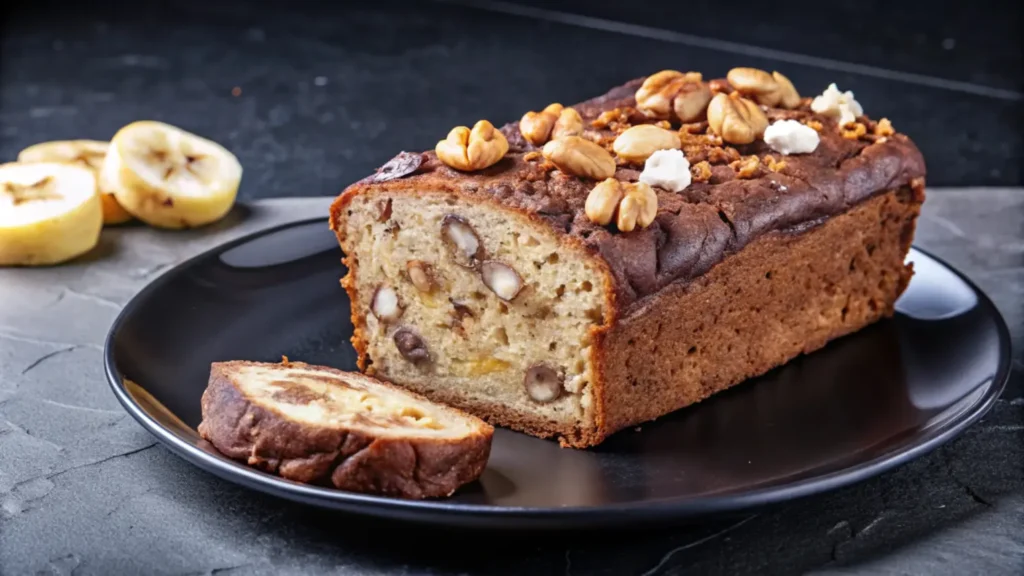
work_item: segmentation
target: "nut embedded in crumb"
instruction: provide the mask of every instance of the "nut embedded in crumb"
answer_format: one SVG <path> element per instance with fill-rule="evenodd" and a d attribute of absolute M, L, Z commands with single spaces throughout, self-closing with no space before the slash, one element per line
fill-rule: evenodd
<path fill-rule="evenodd" d="M 441 236 L 457 265 L 467 268 L 475 269 L 484 255 L 482 243 L 472 227 L 462 218 L 453 214 L 448 214 L 442 219 Z"/>
<path fill-rule="evenodd" d="M 535 150 L 525 154 L 522 159 L 527 162 L 532 162 L 542 157 L 541 152 Z"/>
<path fill-rule="evenodd" d="M 697 182 L 708 182 L 712 176 L 712 173 L 710 165 L 708 161 L 702 161 L 691 166 L 692 181 Z"/>
<path fill-rule="evenodd" d="M 823 124 L 819 121 L 813 119 L 809 119 L 804 122 L 804 124 L 810 127 L 816 131 L 820 133 L 824 128 Z"/>
<path fill-rule="evenodd" d="M 449 313 L 451 320 L 449 325 L 461 338 L 468 338 L 467 332 L 473 329 L 476 321 L 474 313 L 470 307 L 462 303 L 449 298 L 449 302 L 453 305 Z"/>
<path fill-rule="evenodd" d="M 436 287 L 430 265 L 419 260 L 412 260 L 407 262 L 406 267 L 407 273 L 411 282 L 420 292 L 427 293 L 433 292 Z"/>
<path fill-rule="evenodd" d="M 371 300 L 371 311 L 377 319 L 383 322 L 392 322 L 396 320 L 401 316 L 402 308 L 395 290 L 391 286 L 381 285 L 375 291 Z"/>
<path fill-rule="evenodd" d="M 480 268 L 481 279 L 486 287 L 502 300 L 510 302 L 518 295 L 523 286 L 523 281 L 517 272 L 509 266 L 501 262 L 493 261 L 484 261 Z"/>
<path fill-rule="evenodd" d="M 396 331 L 393 336 L 393 340 L 400 353 L 405 359 L 414 364 L 418 364 L 429 360 L 430 356 L 425 343 L 420 336 L 411 329 L 407 327 L 403 327 Z"/>
<path fill-rule="evenodd" d="M 378 201 L 376 205 L 377 211 L 377 222 L 386 222 L 390 219 L 392 212 L 392 200 L 389 198 Z"/>
<path fill-rule="evenodd" d="M 524 377 L 524 386 L 530 398 L 539 403 L 547 403 L 556 399 L 561 395 L 563 388 L 562 377 L 557 371 L 543 364 L 537 364 L 530 367 L 527 371 Z"/>

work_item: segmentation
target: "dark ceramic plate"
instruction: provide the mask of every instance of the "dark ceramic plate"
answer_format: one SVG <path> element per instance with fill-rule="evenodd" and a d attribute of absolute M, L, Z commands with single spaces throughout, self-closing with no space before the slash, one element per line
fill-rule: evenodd
<path fill-rule="evenodd" d="M 898 315 L 690 408 L 618 434 L 593 450 L 578 451 L 506 430 L 496 431 L 490 463 L 480 479 L 444 501 L 410 501 L 364 495 L 289 482 L 221 457 L 199 438 L 200 403 L 211 361 L 239 359 L 277 361 L 282 357 L 355 370 L 355 357 L 348 341 L 351 329 L 347 299 L 338 282 L 344 271 L 335 239 L 322 218 L 274 228 L 211 250 L 164 274 L 135 297 L 115 321 L 106 344 L 106 369 L 113 391 L 130 414 L 174 452 L 203 469 L 241 485 L 305 503 L 378 516 L 451 525 L 509 527 L 573 527 L 653 522 L 742 509 L 822 492 L 871 477 L 935 448 L 980 418 L 998 398 L 1009 373 L 1009 335 L 994 305 L 969 281 L 938 260 L 916 249 L 911 254 L 917 273 L 898 305 Z"/>

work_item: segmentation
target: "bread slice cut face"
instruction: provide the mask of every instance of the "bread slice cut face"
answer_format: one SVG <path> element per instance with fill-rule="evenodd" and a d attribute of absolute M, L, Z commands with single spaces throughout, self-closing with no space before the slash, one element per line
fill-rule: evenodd
<path fill-rule="evenodd" d="M 459 487 L 480 477 L 489 457 L 493 428 L 478 418 L 362 374 L 286 360 L 280 363 L 236 361 L 212 363 L 209 384 L 203 395 L 200 435 L 226 456 L 297 482 L 325 485 L 351 491 L 414 499 L 449 496 Z"/>

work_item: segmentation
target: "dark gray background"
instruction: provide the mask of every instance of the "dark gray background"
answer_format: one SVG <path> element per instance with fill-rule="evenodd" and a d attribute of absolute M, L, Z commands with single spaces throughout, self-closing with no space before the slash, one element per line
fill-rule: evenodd
<path fill-rule="evenodd" d="M 721 75 L 734 65 L 750 65 L 784 71 L 806 95 L 822 90 L 830 81 L 852 90 L 871 116 L 886 116 L 916 140 L 927 157 L 930 187 L 963 186 L 970 189 L 932 189 L 916 242 L 961 267 L 993 297 L 1015 334 L 1015 371 L 1007 392 L 989 416 L 947 447 L 857 486 L 748 515 L 653 531 L 624 533 L 491 535 L 427 531 L 298 507 L 221 482 L 170 455 L 123 413 L 100 383 L 98 339 L 119 306 L 149 277 L 182 258 L 194 243 L 168 243 L 159 233 L 139 228 L 110 232 L 122 245 L 119 260 L 64 275 L 53 307 L 24 310 L 10 302 L 0 303 L 0 380 L 0 573 L 255 573 L 548 574 L 1024 574 L 1024 410 L 1021 347 L 1024 324 L 1024 192 L 1022 188 L 1022 65 L 1019 2 L 789 2 L 770 7 L 762 3 L 607 1 L 484 3 L 283 1 L 73 2 L 49 0 L 5 6 L 0 43 L 0 158 L 12 159 L 24 145 L 57 138 L 109 138 L 121 125 L 144 118 L 168 121 L 226 144 L 244 163 L 241 199 L 332 195 L 403 149 L 428 149 L 453 126 L 485 118 L 500 124 L 553 101 L 575 102 L 635 76 L 670 67 Z M 297 203 L 260 204 L 254 214 L 285 218 Z M 51 343 L 46 331 L 64 324 L 70 332 Z M 26 298 L 29 284 L 0 287 Z M 126 271 L 114 267 L 124 260 L 139 266 Z"/>
<path fill-rule="evenodd" d="M 45 139 L 85 137 L 107 139 L 125 123 L 144 118 L 165 120 L 223 143 L 238 155 L 245 169 L 241 198 L 332 194 L 380 165 L 400 149 L 430 149 L 453 126 L 486 118 L 499 125 L 556 100 L 568 104 L 593 96 L 629 79 L 665 68 L 697 69 L 709 76 L 723 76 L 732 66 L 747 65 L 784 71 L 804 94 L 817 94 L 831 82 L 853 91 L 871 116 L 888 118 L 917 141 L 928 161 L 929 185 L 1016 185 L 1022 183 L 1022 66 L 1019 3 L 982 0 L 968 2 L 794 1 L 771 8 L 755 2 L 566 1 L 480 2 L 477 8 L 438 2 L 355 2 L 255 0 L 153 2 L 40 0 L 6 8 L 0 57 L 0 158 L 12 158 L 20 148 Z M 555 10 L 591 14 L 562 23 Z M 536 14 L 504 15 L 499 11 L 528 11 L 545 6 Z"/>

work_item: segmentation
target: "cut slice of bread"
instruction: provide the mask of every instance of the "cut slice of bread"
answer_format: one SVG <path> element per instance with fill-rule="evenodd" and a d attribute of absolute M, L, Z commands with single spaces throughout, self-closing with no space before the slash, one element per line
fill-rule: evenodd
<path fill-rule="evenodd" d="M 202 397 L 202 421 L 198 428 L 199 434 L 226 456 L 297 482 L 327 485 L 350 491 L 416 499 L 450 496 L 458 487 L 478 479 L 488 461 L 494 428 L 478 418 L 365 375 L 285 360 L 280 363 L 237 361 L 212 363 L 208 386 Z"/>

